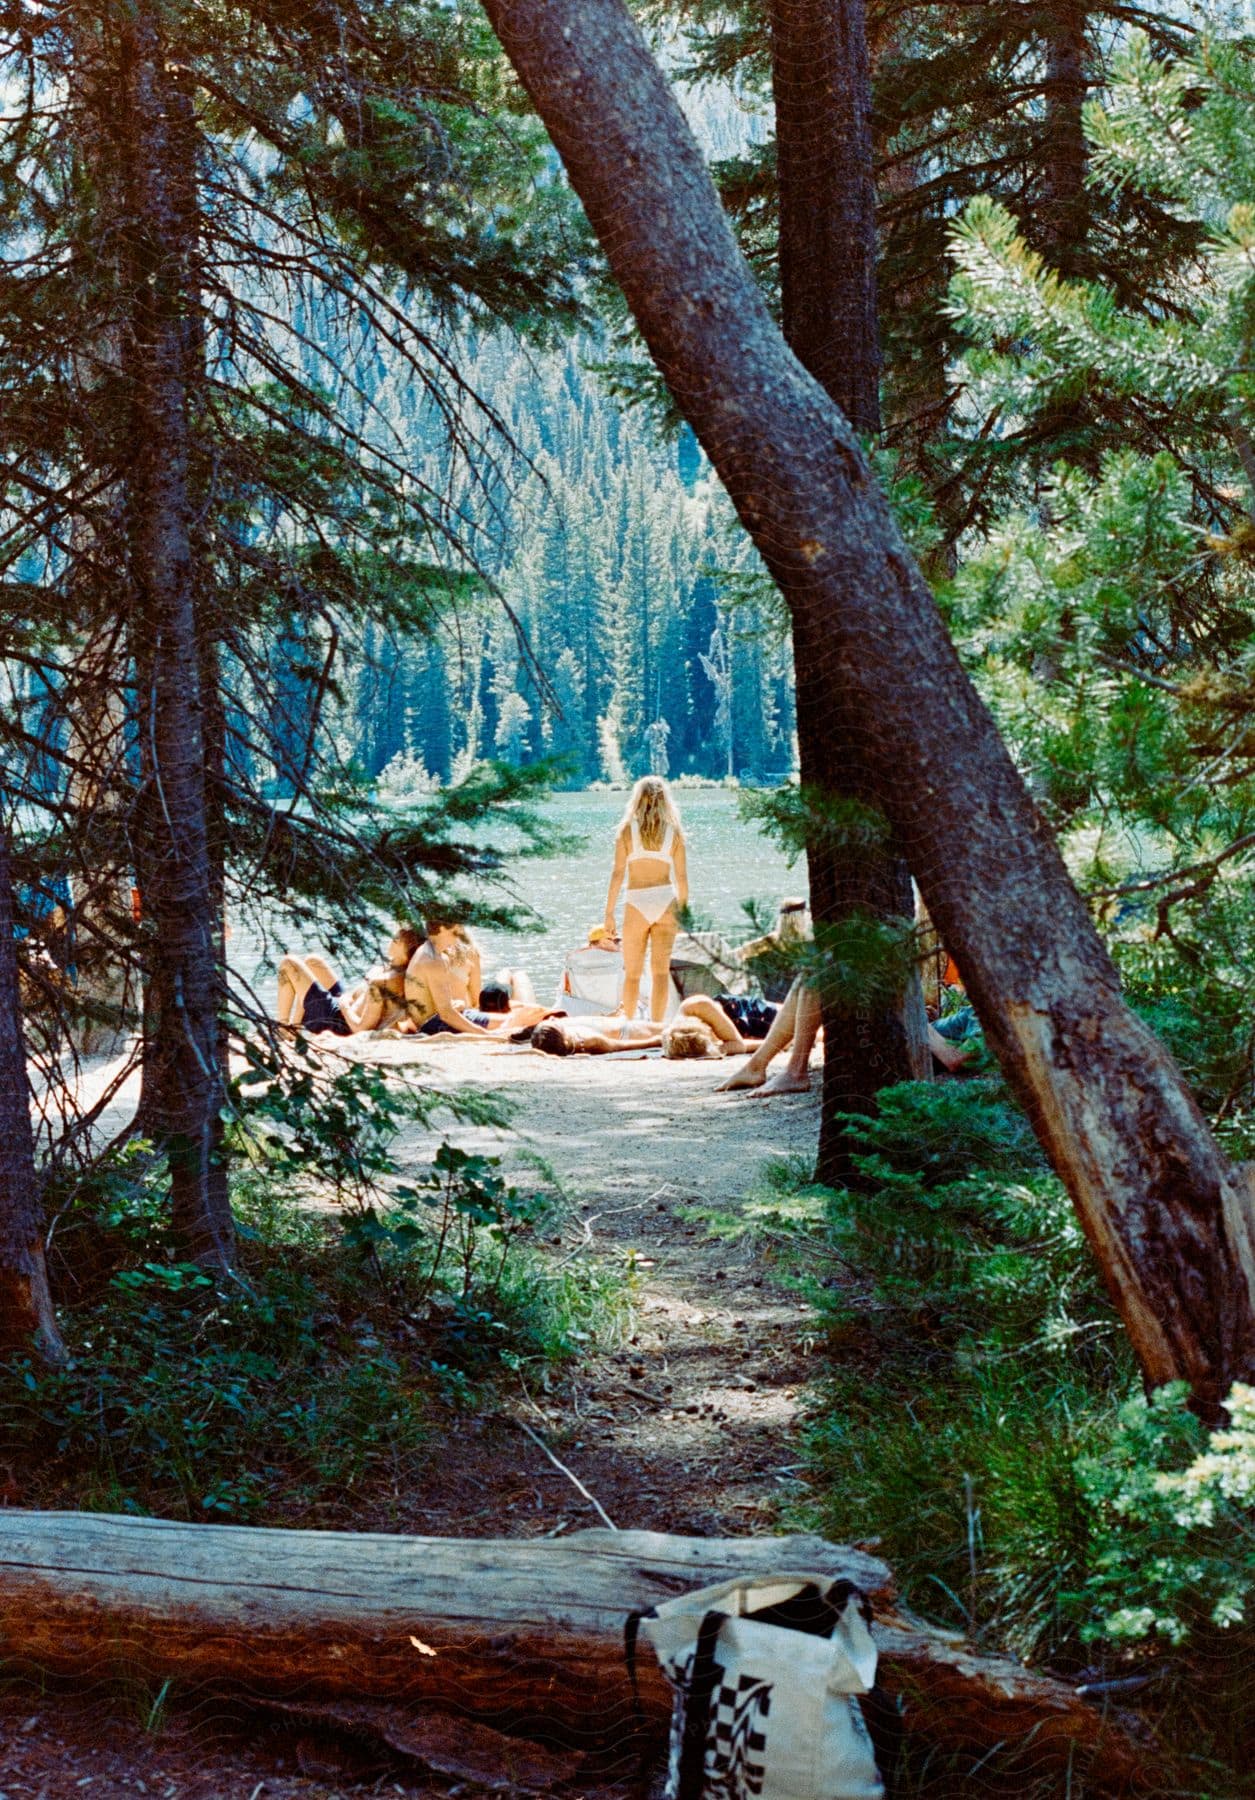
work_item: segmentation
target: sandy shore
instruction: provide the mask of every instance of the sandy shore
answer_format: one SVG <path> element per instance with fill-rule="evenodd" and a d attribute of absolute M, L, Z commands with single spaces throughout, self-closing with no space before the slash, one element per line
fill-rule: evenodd
<path fill-rule="evenodd" d="M 717 1203 L 742 1197 L 767 1159 L 813 1153 L 817 1129 L 819 1074 L 815 1066 L 811 1094 L 765 1099 L 714 1092 L 736 1061 L 671 1061 L 628 1051 L 624 1056 L 552 1058 L 519 1046 L 486 1045 L 467 1039 L 405 1040 L 369 1035 L 337 1041 L 327 1055 L 401 1069 L 440 1089 L 481 1088 L 503 1093 L 515 1108 L 511 1131 L 503 1133 L 440 1120 L 432 1132 L 406 1134 L 396 1146 L 399 1166 L 418 1162 L 441 1137 L 522 1163 L 529 1155 L 544 1158 L 573 1196 L 593 1195 L 623 1187 L 668 1187 L 673 1194 Z M 92 1136 L 101 1145 L 122 1130 L 133 1115 L 140 1083 L 137 1070 L 119 1086 L 96 1122 Z M 127 1060 L 126 1055 L 84 1064 L 78 1100 L 87 1109 L 115 1083 Z"/>
<path fill-rule="evenodd" d="M 767 1159 L 813 1154 L 817 1131 L 819 1074 L 816 1066 L 810 1094 L 765 1099 L 714 1091 L 738 1061 L 669 1061 L 659 1056 L 578 1056 L 558 1059 L 518 1047 L 488 1046 L 464 1040 L 429 1040 L 422 1045 L 369 1037 L 348 1041 L 343 1047 L 353 1058 L 417 1071 L 435 1086 L 452 1090 L 469 1085 L 498 1091 L 517 1109 L 508 1134 L 451 1124 L 437 1133 L 467 1147 L 489 1148 L 511 1160 L 528 1152 L 545 1158 L 569 1192 L 582 1197 L 622 1188 L 667 1187 L 671 1195 L 718 1203 L 743 1197 Z M 422 1152 L 417 1133 L 398 1147 L 400 1161 Z"/>

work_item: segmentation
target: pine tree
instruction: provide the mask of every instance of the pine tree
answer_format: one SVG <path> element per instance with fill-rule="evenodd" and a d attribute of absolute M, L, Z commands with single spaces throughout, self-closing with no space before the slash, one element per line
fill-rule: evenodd
<path fill-rule="evenodd" d="M 845 419 L 786 349 L 737 250 L 684 118 L 622 0 L 486 0 L 490 18 L 549 130 L 653 356 L 725 484 L 793 613 L 798 653 L 833 659 L 892 823 L 912 857 L 931 914 L 959 959 L 988 1037 L 1069 1191 L 1149 1382 L 1185 1378 L 1200 1414 L 1216 1418 L 1232 1383 L 1255 1371 L 1255 1234 L 1247 1181 L 1208 1132 L 1171 1059 L 1121 998 L 1115 973 L 1039 813 L 954 653 L 928 588 L 913 563 Z"/>
<path fill-rule="evenodd" d="M 437 843 L 432 818 L 377 834 L 349 829 L 319 790 L 355 775 L 335 765 L 346 712 L 336 686 L 337 664 L 368 624 L 404 638 L 467 604 L 469 546 L 443 474 L 502 439 L 498 422 L 466 387 L 440 341 L 458 319 L 508 323 L 535 334 L 576 311 L 560 191 L 531 202 L 542 149 L 533 127 L 487 114 L 501 99 L 501 65 L 482 27 L 434 6 L 363 6 L 280 21 L 262 4 L 122 8 L 103 0 L 11 38 L 4 69 L 22 99 L 0 165 L 0 227 L 24 254 L 4 294 L 0 354 L 12 454 L 3 489 L 10 557 L 37 559 L 39 590 L 5 591 L 5 606 L 42 608 L 35 662 L 54 691 L 83 689 L 69 646 L 111 643 L 114 665 L 91 658 L 99 687 L 84 715 L 129 718 L 140 766 L 93 772 L 48 743 L 63 791 L 73 774 L 69 872 L 88 891 L 99 868 L 137 871 L 145 911 L 139 934 L 114 905 L 91 924 L 103 959 L 126 963 L 139 951 L 147 977 L 144 1120 L 161 1135 L 171 1166 L 177 1224 L 189 1252 L 223 1263 L 231 1253 L 220 1142 L 225 1058 L 222 923 L 228 839 L 253 888 L 339 907 L 351 936 L 369 899 L 413 910 L 437 868 L 480 867 L 476 846 Z M 423 397 L 411 444 L 391 444 L 375 403 L 389 367 Z M 260 786 L 277 746 L 286 784 L 303 804 L 278 811 Z M 465 220 L 467 182 L 491 191 L 494 205 Z M 21 720 L 0 720 L 6 747 L 21 743 Z"/>
<path fill-rule="evenodd" d="M 922 472 L 942 507 L 948 543 L 1001 496 L 1001 451 L 989 442 L 993 421 L 957 408 L 948 370 L 960 347 L 945 310 L 948 222 L 976 194 L 998 199 L 1015 218 L 1027 242 L 1073 274 L 1102 279 L 1132 306 L 1169 305 L 1173 274 L 1197 246 L 1199 232 L 1153 192 L 1098 190 L 1086 185 L 1082 107 L 1102 92 L 1110 48 L 1140 22 L 1157 61 L 1180 53 L 1192 36 L 1186 10 L 1071 0 L 984 0 L 976 6 L 941 0 L 905 9 L 894 0 L 867 0 L 868 40 L 872 64 L 886 431 L 904 470 Z M 731 7 L 707 0 L 654 0 L 647 13 L 684 26 L 688 51 L 683 68 L 695 80 L 735 80 L 752 92 L 770 92 L 773 0 L 743 0 Z M 739 220 L 746 246 L 772 297 L 778 297 L 779 175 L 777 145 L 772 137 L 717 167 L 724 199 Z M 1111 416 L 1079 401 L 1040 430 L 1032 448 L 1043 471 L 1058 449 L 1087 444 L 1093 456 L 1138 428 L 1127 412 Z"/>
<path fill-rule="evenodd" d="M 973 344 L 962 373 L 981 407 L 1014 407 L 1029 434 L 1081 387 L 1106 409 L 1136 405 L 1157 448 L 1110 451 L 1096 466 L 1058 461 L 1047 481 L 1025 480 L 1023 500 L 992 521 L 985 542 L 972 545 L 949 594 L 950 616 L 1044 809 L 1101 907 L 1128 988 L 1162 1025 L 1204 1102 L 1229 1113 L 1252 1093 L 1255 920 L 1246 885 L 1255 784 L 1255 749 L 1248 731 L 1255 621 L 1248 582 L 1255 467 L 1247 440 L 1250 196 L 1255 182 L 1255 61 L 1247 44 L 1213 41 L 1205 56 L 1166 65 L 1136 36 L 1114 64 L 1109 102 L 1087 114 L 1097 179 L 1174 196 L 1183 218 L 1211 228 L 1195 277 L 1179 284 L 1173 316 L 1149 319 L 1105 286 L 1068 278 L 1026 243 L 1010 214 L 991 202 L 972 203 L 955 233 L 954 316 Z"/>

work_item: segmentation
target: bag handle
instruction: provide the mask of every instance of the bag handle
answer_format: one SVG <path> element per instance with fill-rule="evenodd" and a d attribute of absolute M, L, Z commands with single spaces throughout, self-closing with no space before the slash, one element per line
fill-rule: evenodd
<path fill-rule="evenodd" d="M 699 1629 L 685 1705 L 683 1729 L 675 1800 L 702 1800 L 709 1723 L 715 1689 L 722 1672 L 714 1656 L 719 1633 L 729 1615 L 713 1609 L 705 1615 Z"/>
<path fill-rule="evenodd" d="M 649 1744 L 644 1713 L 640 1696 L 637 1663 L 637 1652 L 640 1624 L 646 1618 L 654 1615 L 655 1608 L 629 1612 L 624 1625 L 624 1641 L 625 1659 L 631 1687 L 633 1735 L 639 1748 L 639 1773 L 643 1783 L 647 1773 L 649 1760 Z"/>

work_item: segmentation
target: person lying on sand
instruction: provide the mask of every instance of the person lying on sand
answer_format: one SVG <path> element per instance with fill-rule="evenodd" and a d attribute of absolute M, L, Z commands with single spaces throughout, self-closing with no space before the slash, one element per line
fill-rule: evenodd
<path fill-rule="evenodd" d="M 535 1004 L 535 999 L 512 1001 L 505 1012 L 487 1010 L 482 1004 L 482 962 L 479 949 L 466 926 L 459 921 L 430 917 L 425 922 L 426 936 L 411 957 L 404 975 L 406 1022 L 400 1029 L 426 1036 L 454 1033 L 469 1037 L 501 1039 L 542 1019 L 547 1009 Z M 507 990 L 522 972 L 510 971 Z"/>
<path fill-rule="evenodd" d="M 303 1029 L 313 1034 L 351 1035 L 378 1029 L 405 1012 L 404 980 L 406 967 L 423 940 L 419 931 L 411 925 L 401 925 L 387 947 L 382 961 L 348 992 L 332 967 L 320 954 L 284 955 L 279 964 L 277 1017 L 280 1025 Z"/>
<path fill-rule="evenodd" d="M 572 1018 L 562 1015 L 550 1016 L 537 1025 L 531 1035 L 532 1047 L 552 1055 L 609 1054 L 629 1049 L 662 1048 L 666 1056 L 677 1059 L 699 1056 L 744 1055 L 751 1047 L 721 1009 L 707 997 L 697 995 L 683 1003 L 675 1019 L 664 1027 L 652 1021 L 609 1016 Z"/>

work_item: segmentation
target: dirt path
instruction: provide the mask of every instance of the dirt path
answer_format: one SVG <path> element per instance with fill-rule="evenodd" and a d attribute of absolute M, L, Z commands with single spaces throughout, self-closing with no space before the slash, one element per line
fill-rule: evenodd
<path fill-rule="evenodd" d="M 509 1416 L 477 1422 L 453 1493 L 432 1492 L 428 1523 L 417 1528 L 452 1535 L 556 1533 L 599 1522 L 595 1510 L 514 1422 L 528 1423 L 581 1479 L 616 1525 L 700 1534 L 751 1533 L 775 1528 L 781 1505 L 799 1491 L 794 1440 L 798 1390 L 808 1371 L 800 1302 L 777 1282 L 750 1241 L 714 1239 L 693 1208 L 736 1211 L 772 1159 L 809 1157 L 817 1130 L 817 1094 L 764 1100 L 713 1092 L 731 1064 L 578 1057 L 563 1060 L 453 1044 L 433 1046 L 420 1063 L 438 1081 L 481 1083 L 507 1095 L 518 1108 L 511 1134 L 453 1128 L 447 1135 L 468 1148 L 492 1149 L 524 1181 L 529 1154 L 547 1160 L 575 1207 L 558 1255 L 632 1260 L 635 1283 L 631 1335 L 620 1348 L 585 1360 L 544 1391 L 524 1392 Z M 417 1164 L 430 1155 L 431 1141 L 414 1140 L 403 1152 Z"/>

